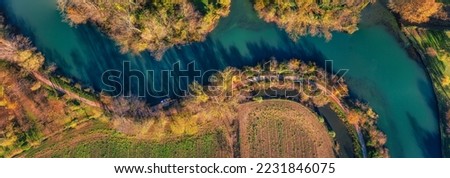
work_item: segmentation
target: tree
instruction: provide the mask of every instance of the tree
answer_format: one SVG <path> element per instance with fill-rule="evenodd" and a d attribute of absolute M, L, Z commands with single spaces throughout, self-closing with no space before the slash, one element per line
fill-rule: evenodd
<path fill-rule="evenodd" d="M 189 87 L 190 90 L 189 90 L 191 97 L 192 95 L 194 99 L 194 103 L 198 104 L 203 103 L 209 100 L 209 97 L 205 92 L 202 85 L 200 84 L 196 81 L 194 81 Z"/>
<path fill-rule="evenodd" d="M 137 97 L 132 97 L 118 96 L 120 97 L 115 97 L 112 102 L 108 106 L 109 111 L 115 115 L 116 116 L 123 119 L 124 118 L 130 117 L 134 119 L 135 120 L 139 120 L 144 119 L 149 117 L 153 114 L 151 108 L 149 108 L 145 101 L 141 100 Z"/>
<path fill-rule="evenodd" d="M 99 1 L 73 0 L 58 0 L 58 6 L 66 20 L 73 25 L 82 24 L 88 22 L 92 22 L 97 25 L 121 47 L 121 52 L 128 52 L 139 53 L 146 50 L 153 52 L 152 55 L 159 59 L 161 58 L 165 50 L 175 45 L 181 45 L 204 40 L 207 34 L 213 30 L 221 17 L 228 15 L 231 1 L 229 0 L 195 2 L 188 0 L 166 1 L 168 0 L 136 1 L 117 0 Z"/>
<path fill-rule="evenodd" d="M 260 18 L 264 19 L 267 22 L 273 22 L 285 30 L 293 40 L 297 40 L 299 37 L 307 35 L 316 36 L 322 36 L 329 40 L 330 40 L 332 36 L 331 31 L 337 31 L 346 32 L 350 34 L 358 30 L 357 25 L 360 19 L 360 12 L 370 3 L 375 1 L 373 0 L 362 0 L 358 1 L 348 0 L 328 0 L 324 1 L 302 0 L 280 1 L 258 0 L 254 0 L 254 8 L 257 12 Z"/>
<path fill-rule="evenodd" d="M 391 10 L 397 13 L 401 16 L 401 18 L 409 22 L 414 23 L 421 23 L 428 22 L 431 16 L 435 15 L 438 12 L 442 9 L 443 4 L 441 3 L 436 2 L 436 0 L 390 0 L 388 6 Z"/>
<path fill-rule="evenodd" d="M 43 55 L 35 50 L 37 49 L 33 47 L 30 40 L 24 36 L 11 34 L 8 27 L 2 23 L 4 22 L 3 17 L 0 16 L 0 58 L 9 62 L 16 64 L 22 68 L 29 71 L 35 71 L 41 68 L 42 64 L 43 66 L 44 59 Z"/>
<path fill-rule="evenodd" d="M 447 76 L 445 76 L 441 79 L 442 81 L 441 80 L 442 86 L 446 87 L 450 85 L 450 77 L 446 75 Z"/>
<path fill-rule="evenodd" d="M 360 114 L 356 111 L 350 111 L 347 116 L 347 119 L 350 124 L 355 125 L 359 125 L 359 124 L 361 120 L 361 116 L 362 118 L 361 114 Z"/>
<path fill-rule="evenodd" d="M 291 71 L 295 71 L 299 70 L 301 63 L 301 61 L 297 59 L 293 59 L 288 62 L 288 67 Z"/>
<path fill-rule="evenodd" d="M 314 105 L 318 107 L 322 107 L 328 104 L 329 103 L 330 103 L 329 97 L 325 95 L 319 94 L 321 95 L 314 96 L 311 98 L 313 103 L 314 103 Z"/>

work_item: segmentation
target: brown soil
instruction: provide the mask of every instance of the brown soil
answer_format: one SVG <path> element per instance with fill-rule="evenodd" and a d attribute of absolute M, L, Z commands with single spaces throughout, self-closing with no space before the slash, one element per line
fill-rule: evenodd
<path fill-rule="evenodd" d="M 241 157 L 305 157 L 309 158 L 314 157 L 335 157 L 333 150 L 333 142 L 325 126 L 319 122 L 318 116 L 305 107 L 297 103 L 284 100 L 266 100 L 261 103 L 253 102 L 241 105 L 238 117 L 240 124 L 240 153 Z"/>

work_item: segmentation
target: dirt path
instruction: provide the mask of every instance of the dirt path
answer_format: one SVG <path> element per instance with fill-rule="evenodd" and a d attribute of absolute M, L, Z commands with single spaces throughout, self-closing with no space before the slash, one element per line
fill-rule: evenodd
<path fill-rule="evenodd" d="M 89 99 L 84 98 L 73 92 L 65 89 L 49 80 L 49 79 L 40 73 L 35 71 L 31 73 L 33 74 L 33 76 L 39 81 L 59 91 L 60 92 L 64 93 L 69 96 L 69 97 L 80 101 L 90 106 L 97 107 L 102 107 L 102 105 L 100 102 L 88 100 Z"/>

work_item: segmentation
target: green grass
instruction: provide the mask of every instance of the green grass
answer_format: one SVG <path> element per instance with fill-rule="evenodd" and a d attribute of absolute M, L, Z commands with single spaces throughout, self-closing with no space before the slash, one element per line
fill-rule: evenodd
<path fill-rule="evenodd" d="M 98 101 L 98 97 L 93 94 L 94 93 L 85 92 L 84 90 L 74 87 L 73 85 L 66 82 L 62 79 L 58 77 L 50 77 L 50 80 L 61 87 L 78 95 L 83 98 L 93 101 Z"/>
<path fill-rule="evenodd" d="M 133 157 L 142 158 L 146 157 L 153 158 L 162 158 L 185 157 L 216 157 L 216 150 L 219 150 L 217 140 L 215 134 L 207 134 L 197 137 L 187 137 L 179 140 L 166 142 L 166 143 L 139 141 L 122 137 L 117 137 L 111 136 L 103 139 L 90 141 L 79 144 L 72 148 L 63 149 L 55 152 L 50 157 L 74 157 L 78 158 L 80 157 L 85 158 L 96 157 L 119 158 L 126 158 Z"/>
<path fill-rule="evenodd" d="M 130 137 L 107 128 L 105 124 L 97 122 L 85 131 L 70 130 L 62 135 L 62 139 L 50 140 L 46 141 L 40 146 L 25 153 L 23 156 L 28 157 L 43 157 L 86 158 L 95 158 L 99 157 L 104 158 L 168 158 L 189 157 L 195 158 L 226 157 L 232 154 L 223 143 L 224 135 L 219 130 L 193 136 L 188 136 L 177 138 L 165 139 L 165 141 L 157 141 L 138 139 Z"/>

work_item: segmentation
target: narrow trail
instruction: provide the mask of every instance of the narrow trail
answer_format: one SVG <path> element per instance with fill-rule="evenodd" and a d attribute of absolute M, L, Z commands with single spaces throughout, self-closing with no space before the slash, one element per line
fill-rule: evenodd
<path fill-rule="evenodd" d="M 60 92 L 64 93 L 69 96 L 69 97 L 80 101 L 90 106 L 97 107 L 102 107 L 102 105 L 100 102 L 96 101 L 89 100 L 80 96 L 77 94 L 71 91 L 67 90 L 56 84 L 51 81 L 46 77 L 39 72 L 34 71 L 33 73 L 32 71 L 33 76 L 39 81 L 59 91 Z"/>

